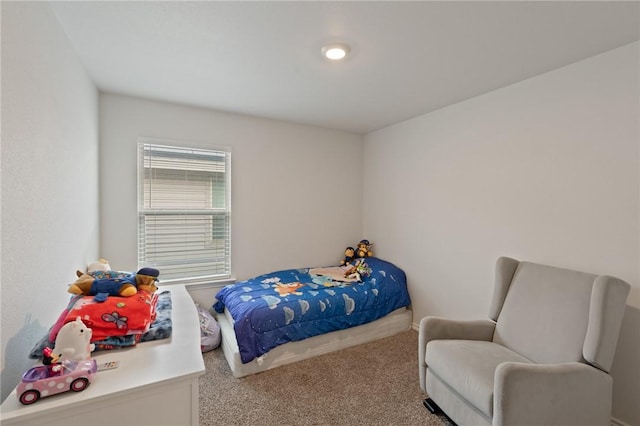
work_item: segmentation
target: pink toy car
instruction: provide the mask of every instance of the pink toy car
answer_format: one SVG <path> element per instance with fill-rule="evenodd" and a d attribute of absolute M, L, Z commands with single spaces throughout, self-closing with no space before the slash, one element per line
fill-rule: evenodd
<path fill-rule="evenodd" d="M 61 367 L 59 371 L 52 371 L 51 366 L 44 365 L 32 367 L 23 374 L 21 382 L 18 386 L 16 391 L 20 402 L 26 405 L 34 403 L 41 398 L 69 391 L 79 392 L 83 390 L 89 385 L 97 371 L 97 364 L 94 358 L 82 361 L 76 361 L 66 360 L 55 367 Z"/>

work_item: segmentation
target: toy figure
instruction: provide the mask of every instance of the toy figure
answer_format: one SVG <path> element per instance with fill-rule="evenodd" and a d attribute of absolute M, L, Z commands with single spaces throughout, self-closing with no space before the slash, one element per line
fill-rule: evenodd
<path fill-rule="evenodd" d="M 100 271 L 101 272 L 110 271 L 111 267 L 108 261 L 104 259 L 99 259 L 98 261 L 94 262 L 93 262 L 87 266 L 87 272 L 88 274 L 92 274 L 92 272 Z"/>
<path fill-rule="evenodd" d="M 92 335 L 92 330 L 85 325 L 78 316 L 75 321 L 70 322 L 64 325 L 59 331 L 56 338 L 53 354 L 61 361 L 67 360 L 82 361 L 90 358 L 90 353 L 95 349 L 95 345 L 90 343 Z"/>
<path fill-rule="evenodd" d="M 89 296 L 94 296 L 95 302 L 104 302 L 109 296 L 130 297 L 136 294 L 139 289 L 151 294 L 157 290 L 156 282 L 158 281 L 159 271 L 153 268 L 142 268 L 135 274 L 130 273 L 126 274 L 113 271 L 95 271 L 85 274 L 77 270 L 78 280 L 69 286 L 68 292 L 73 294 Z M 112 272 L 116 274 L 117 278 L 113 278 L 109 275 Z"/>
<path fill-rule="evenodd" d="M 350 264 L 353 260 L 355 256 L 355 251 L 353 247 L 347 247 L 345 250 L 345 256 L 344 260 L 342 260 L 340 264 L 341 266 Z"/>
<path fill-rule="evenodd" d="M 355 279 L 361 283 L 363 275 L 365 278 L 371 274 L 371 270 L 368 266 L 363 260 L 359 259 L 351 267 L 346 270 L 344 276 L 350 279 Z"/>
<path fill-rule="evenodd" d="M 25 405 L 33 404 L 42 398 L 69 391 L 79 392 L 85 389 L 92 381 L 97 371 L 97 364 L 95 359 L 89 359 L 81 361 L 63 361 L 61 365 L 56 365 L 61 369 L 52 376 L 47 365 L 39 365 L 31 368 L 24 373 L 21 380 L 16 389 L 16 394 L 20 402 Z"/>
<path fill-rule="evenodd" d="M 158 282 L 159 270 L 152 268 L 146 267 L 139 270 L 136 274 L 135 279 L 138 290 L 146 291 L 147 293 L 152 294 L 158 289 L 156 283 Z"/>
<path fill-rule="evenodd" d="M 51 348 L 45 347 L 43 350 L 43 359 L 42 363 L 47 367 L 49 377 L 61 374 L 64 368 L 58 362 L 59 357 L 55 354 Z"/>
<path fill-rule="evenodd" d="M 358 243 L 357 247 L 357 253 L 356 253 L 358 258 L 362 258 L 374 256 L 370 248 L 372 245 L 368 240 L 364 239 Z"/>
<path fill-rule="evenodd" d="M 94 295 L 97 302 L 103 302 L 109 296 L 114 296 L 129 297 L 134 295 L 138 292 L 135 283 L 135 277 L 132 273 L 129 277 L 115 279 L 109 278 L 101 279 L 97 279 L 88 274 L 82 274 L 74 283 L 70 285 L 68 292 L 73 294 L 82 295 Z"/>

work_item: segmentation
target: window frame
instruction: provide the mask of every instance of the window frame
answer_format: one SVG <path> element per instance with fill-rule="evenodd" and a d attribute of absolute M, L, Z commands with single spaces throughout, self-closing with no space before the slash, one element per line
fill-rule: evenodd
<path fill-rule="evenodd" d="M 231 278 L 231 148 L 224 146 L 208 146 L 202 149 L 195 142 L 139 137 L 137 143 L 137 258 L 138 268 L 153 267 L 158 269 L 163 284 L 192 284 L 229 281 Z M 150 207 L 144 185 L 151 180 L 146 175 L 146 170 L 154 169 L 149 164 L 155 156 L 147 154 L 155 149 L 159 152 L 169 153 L 167 159 L 175 161 L 183 160 L 188 157 L 209 156 L 217 156 L 223 158 L 224 193 L 221 199 L 213 179 L 209 186 L 211 207 L 195 208 L 184 205 L 180 208 Z M 186 222 L 189 216 L 210 216 L 211 236 L 203 238 L 202 244 L 206 245 L 205 240 L 214 242 L 213 232 L 216 220 L 220 220 L 221 214 L 226 223 L 222 230 L 222 250 L 224 254 L 220 257 L 223 270 L 204 274 L 194 274 L 181 277 L 172 277 L 162 280 L 162 268 L 179 268 L 183 265 L 185 273 L 195 269 L 184 266 L 190 259 L 193 264 L 197 263 L 197 258 L 188 256 L 183 260 L 170 261 L 158 259 L 159 255 L 149 255 L 151 244 L 146 243 L 151 233 L 149 229 L 155 229 L 153 225 L 146 225 L 149 218 L 156 220 L 162 216 L 169 217 L 183 217 Z M 221 173 L 217 164 L 217 170 L 203 168 L 202 173 Z M 207 251 L 203 248 L 184 250 L 181 253 Z M 167 174 L 184 169 L 167 167 Z M 185 177 L 183 181 L 178 178 L 174 182 L 188 184 L 189 178 Z M 214 206 L 216 200 L 223 200 L 223 207 Z M 175 249 L 175 256 L 179 255 L 182 251 Z M 169 154 L 173 151 L 177 154 L 173 157 Z M 206 227 L 206 218 L 198 220 L 205 223 Z M 183 238 L 188 239 L 186 231 Z M 194 174 L 200 172 L 191 170 Z M 209 166 L 214 166 L 212 161 Z M 156 156 L 156 160 L 162 156 Z M 162 169 L 156 166 L 156 170 Z"/>

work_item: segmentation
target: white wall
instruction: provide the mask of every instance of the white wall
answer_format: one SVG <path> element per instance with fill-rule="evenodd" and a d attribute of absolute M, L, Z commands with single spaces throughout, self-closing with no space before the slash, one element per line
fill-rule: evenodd
<path fill-rule="evenodd" d="M 365 136 L 363 163 L 361 136 L 310 127 L 113 95 L 101 95 L 99 154 L 97 94 L 46 3 L 2 2 L 2 84 L 1 211 L 2 400 L 15 385 L 20 375 L 31 363 L 25 355 L 67 302 L 66 284 L 73 279 L 73 271 L 98 257 L 107 257 L 117 268 L 134 269 L 136 265 L 136 140 L 139 135 L 193 141 L 199 146 L 226 145 L 233 147 L 233 271 L 240 280 L 273 269 L 334 262 L 342 257 L 343 248 L 364 236 L 375 242 L 375 254 L 395 262 L 407 271 L 414 305 L 414 321 L 427 314 L 473 319 L 487 315 L 495 257 L 502 255 L 619 276 L 633 285 L 613 370 L 615 381 L 614 416 L 630 424 L 640 424 L 640 410 L 635 399 L 640 392 L 640 270 L 640 182 L 638 108 L 638 43 L 605 54 Z M 98 166 L 100 170 L 100 224 L 98 205 Z"/>
<path fill-rule="evenodd" d="M 639 228 L 640 224 L 639 101 L 639 43 L 635 43 L 583 61 L 370 134 L 365 136 L 364 233 L 376 243 L 377 254 L 395 262 L 407 271 L 416 324 L 424 315 L 438 315 L 463 319 L 486 317 L 493 287 L 493 269 L 496 258 L 502 255 L 595 273 L 618 276 L 632 285 L 614 370 L 614 416 L 631 424 L 640 424 L 640 406 L 636 405 L 640 389 L 640 325 Z"/>
<path fill-rule="evenodd" d="M 112 94 L 100 94 L 100 148 L 101 256 L 109 260 L 112 267 L 131 271 L 137 267 L 136 238 L 137 227 L 136 147 L 138 136 L 155 137 L 204 148 L 208 146 L 231 146 L 232 152 L 232 273 L 241 280 L 270 271 L 285 268 L 334 264 L 342 258 L 345 247 L 361 239 L 362 187 L 362 136 L 348 133 L 160 102 L 156 102 Z"/>
<path fill-rule="evenodd" d="M 1 233 L 1 263 L 2 397 L 3 401 L 18 382 L 21 374 L 34 363 L 26 357 L 30 349 L 56 319 L 68 301 L 67 285 L 75 280 L 75 271 L 97 256 L 98 242 L 98 122 L 98 92 L 77 59 L 48 5 L 38 2 L 2 2 L 2 60 Z"/>

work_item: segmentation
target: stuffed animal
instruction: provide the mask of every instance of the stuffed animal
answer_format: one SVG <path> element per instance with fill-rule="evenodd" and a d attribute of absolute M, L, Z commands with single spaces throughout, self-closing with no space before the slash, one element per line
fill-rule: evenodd
<path fill-rule="evenodd" d="M 359 242 L 357 246 L 357 250 L 356 254 L 358 258 L 362 258 L 369 257 L 373 256 L 373 253 L 370 248 L 372 245 L 368 240 L 364 239 Z"/>
<path fill-rule="evenodd" d="M 104 259 L 103 259 L 98 260 L 98 261 L 90 263 L 87 267 L 87 273 L 90 274 L 93 272 L 98 271 L 109 271 L 111 270 L 111 266 L 110 266 L 108 261 Z"/>
<path fill-rule="evenodd" d="M 152 295 L 158 288 L 156 284 L 158 280 L 159 272 L 157 269 L 145 267 L 141 269 L 136 273 L 135 278 L 137 289 L 144 291 Z"/>
<path fill-rule="evenodd" d="M 87 267 L 86 274 L 91 276 L 97 279 L 118 278 L 123 278 L 131 274 L 130 272 L 116 271 L 111 269 L 111 267 L 108 261 L 104 259 L 101 259 L 98 261 L 90 263 Z M 76 272 L 77 277 L 81 277 L 85 272 L 78 270 Z"/>
<path fill-rule="evenodd" d="M 97 279 L 88 274 L 82 274 L 74 283 L 69 286 L 68 292 L 74 294 L 95 296 L 94 300 L 97 302 L 104 302 L 107 296 L 114 296 L 129 297 L 137 294 L 136 279 L 133 274 L 123 278 L 115 278 Z"/>
<path fill-rule="evenodd" d="M 345 250 L 344 255 L 345 253 L 345 258 L 342 260 L 340 264 L 341 266 L 350 264 L 353 260 L 355 256 L 355 251 L 353 247 L 347 247 Z"/>
<path fill-rule="evenodd" d="M 94 270 L 90 273 L 85 274 L 80 271 L 75 272 L 78 278 L 74 283 L 69 286 L 68 292 L 73 294 L 94 296 L 95 302 L 104 302 L 108 296 L 112 296 L 129 297 L 137 294 L 138 290 L 146 291 L 147 293 L 152 294 L 158 289 L 156 282 L 158 281 L 159 271 L 153 268 L 142 268 L 135 274 L 106 270 L 107 271 Z"/>
<path fill-rule="evenodd" d="M 363 260 L 359 259 L 349 268 L 345 272 L 345 278 L 354 279 L 360 282 L 362 281 L 362 277 L 368 277 L 371 273 L 371 269 Z"/>
<path fill-rule="evenodd" d="M 52 355 L 56 358 L 56 362 L 61 362 L 65 360 L 82 361 L 90 358 L 90 353 L 95 349 L 95 345 L 90 343 L 92 335 L 92 330 L 85 325 L 78 316 L 75 321 L 72 321 L 64 325 L 59 331 L 57 335 Z"/>

